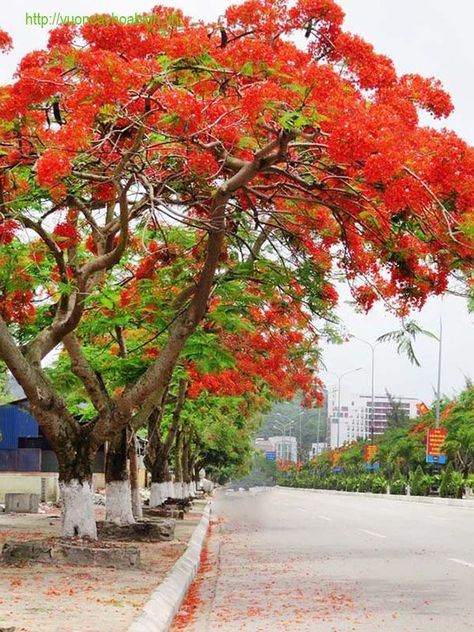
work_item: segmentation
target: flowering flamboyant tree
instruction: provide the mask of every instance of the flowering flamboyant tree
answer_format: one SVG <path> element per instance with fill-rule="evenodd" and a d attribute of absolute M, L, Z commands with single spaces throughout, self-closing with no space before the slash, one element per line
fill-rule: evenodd
<path fill-rule="evenodd" d="M 268 403 L 270 399 L 292 397 L 298 388 L 305 393 L 309 403 L 319 396 L 318 381 L 313 375 L 317 367 L 314 358 L 315 335 L 311 330 L 311 312 L 303 309 L 301 292 L 289 295 L 287 272 L 261 253 L 259 265 L 253 267 L 253 277 L 249 279 L 238 275 L 238 256 L 230 255 L 226 272 L 215 286 L 205 320 L 186 342 L 172 382 L 153 411 L 143 406 L 130 421 L 129 431 L 146 424 L 148 431 L 146 464 L 152 476 L 150 506 L 159 505 L 169 494 L 170 471 L 168 461 L 176 439 L 178 444 L 175 455 L 184 450 L 190 437 L 189 424 L 182 421 L 194 417 L 190 412 L 203 409 L 200 395 L 228 398 L 222 406 L 235 411 L 237 402 L 240 417 L 246 417 Z M 177 283 L 186 285 L 182 270 L 183 263 L 175 260 L 167 265 L 154 266 L 147 273 L 149 254 L 134 252 L 136 272 L 121 284 L 102 285 L 100 302 L 84 316 L 73 344 L 70 337 L 65 338 L 65 350 L 48 374 L 73 412 L 86 420 L 96 413 L 70 356 L 71 347 L 81 340 L 81 353 L 96 375 L 100 375 L 104 392 L 113 393 L 139 378 L 159 354 L 167 338 L 166 317 L 171 289 Z M 122 431 L 108 443 L 106 466 L 106 519 L 123 524 L 133 522 L 127 471 L 127 431 Z M 194 239 L 191 230 L 178 230 L 174 227 L 167 234 L 167 247 L 177 253 Z M 216 418 L 218 406 L 213 404 L 212 416 Z M 181 468 L 189 478 L 190 466 Z M 155 241 L 148 242 L 148 252 Z M 327 302 L 319 307 L 329 309 Z"/>
<path fill-rule="evenodd" d="M 343 13 L 332 0 L 300 0 L 290 6 L 285 1 L 253 0 L 230 8 L 218 23 L 205 25 L 168 8 L 155 7 L 153 21 L 123 26 L 98 17 L 80 28 L 68 25 L 52 31 L 47 49 L 28 54 L 21 61 L 13 84 L 0 89 L 0 230 L 1 284 L 0 355 L 23 387 L 33 410 L 58 456 L 64 505 L 64 534 L 95 535 L 90 487 L 91 463 L 98 445 L 122 430 L 139 409 L 152 410 L 163 396 L 183 347 L 203 316 L 231 240 L 242 250 L 241 262 L 258 260 L 262 245 L 272 243 L 275 259 L 298 273 L 295 291 L 306 292 L 309 305 L 338 298 L 329 282 L 319 283 L 316 294 L 312 290 L 312 276 L 329 279 L 333 266 L 343 269 L 358 303 L 368 309 L 378 296 L 395 301 L 400 312 L 422 305 L 428 294 L 445 290 L 449 273 L 472 265 L 473 150 L 451 133 L 418 126 L 418 108 L 443 118 L 453 109 L 449 98 L 437 82 L 412 75 L 398 76 L 390 60 L 375 53 L 367 42 L 342 30 Z M 188 286 L 170 298 L 167 340 L 145 372 L 111 398 L 85 358 L 74 332 L 113 274 L 118 283 L 132 273 L 124 263 L 130 245 L 152 221 L 159 228 L 181 222 L 195 227 L 201 238 L 185 259 L 193 271 Z M 76 420 L 40 365 L 45 356 L 64 341 L 96 414 L 86 425 Z M 167 250 L 164 240 L 146 265 L 154 267 Z M 293 35 L 305 34 L 306 48 L 296 45 Z M 10 46 L 8 35 L 1 33 L 0 47 Z"/>

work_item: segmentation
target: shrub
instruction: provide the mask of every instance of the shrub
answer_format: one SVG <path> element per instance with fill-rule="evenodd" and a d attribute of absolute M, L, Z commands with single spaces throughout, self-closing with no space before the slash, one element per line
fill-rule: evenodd
<path fill-rule="evenodd" d="M 346 488 L 346 478 L 341 476 L 339 476 L 337 481 L 336 482 L 336 489 L 340 491 L 344 491 Z"/>
<path fill-rule="evenodd" d="M 474 492 L 474 474 L 470 474 L 467 478 L 465 482 L 465 486 L 469 488 Z"/>
<path fill-rule="evenodd" d="M 395 479 L 390 482 L 390 494 L 403 495 L 407 494 L 406 493 L 406 488 L 407 482 L 405 478 L 401 477 L 396 479 Z"/>
<path fill-rule="evenodd" d="M 430 487 L 432 480 L 429 475 L 424 473 L 420 465 L 419 465 L 413 474 L 411 472 L 410 479 L 410 486 L 411 494 L 415 496 L 427 496 L 429 493 Z"/>
<path fill-rule="evenodd" d="M 370 491 L 373 493 L 386 493 L 387 484 L 387 480 L 385 478 L 382 474 L 377 474 L 373 476 L 370 482 Z"/>
<path fill-rule="evenodd" d="M 454 471 L 452 464 L 450 462 L 447 467 L 441 475 L 441 482 L 439 490 L 441 497 L 462 498 L 464 490 L 464 480 L 462 476 L 459 472 Z"/>
<path fill-rule="evenodd" d="M 390 484 L 390 493 L 393 494 L 406 495 L 406 489 L 407 481 L 405 477 L 401 473 L 400 469 L 397 465 L 392 473 Z"/>
<path fill-rule="evenodd" d="M 462 498 L 465 492 L 465 482 L 463 477 L 460 472 L 453 472 L 452 484 L 455 491 L 455 498 Z"/>
<path fill-rule="evenodd" d="M 365 492 L 370 491 L 371 487 L 371 482 L 370 475 L 361 475 L 359 479 L 358 490 L 360 492 Z"/>
<path fill-rule="evenodd" d="M 358 491 L 358 485 L 359 481 L 357 477 L 353 476 L 352 477 L 348 477 L 346 480 L 346 491 L 350 491 L 355 492 L 353 491 Z"/>

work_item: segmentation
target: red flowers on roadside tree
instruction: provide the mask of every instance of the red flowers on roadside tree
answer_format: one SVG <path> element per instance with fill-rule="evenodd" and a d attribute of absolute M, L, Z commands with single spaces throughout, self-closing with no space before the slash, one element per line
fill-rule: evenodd
<path fill-rule="evenodd" d="M 473 261 L 474 150 L 452 133 L 419 126 L 419 109 L 441 118 L 452 110 L 450 98 L 436 81 L 412 75 L 398 76 L 391 61 L 360 38 L 343 30 L 343 12 L 333 0 L 300 0 L 290 7 L 286 1 L 254 0 L 229 8 L 215 23 L 194 22 L 173 8 L 153 8 L 154 21 L 122 25 L 100 16 L 81 27 L 66 25 L 52 32 L 46 49 L 25 55 L 11 85 L 0 87 L 0 257 L 14 257 L 19 265 L 1 268 L 0 300 L 5 307 L 19 290 L 29 307 L 20 314 L 3 307 L 0 322 L 0 354 L 23 387 L 48 439 L 60 456 L 60 480 L 90 480 L 94 450 L 124 427 L 138 410 L 153 408 L 163 395 L 186 344 L 205 316 L 216 288 L 231 279 L 255 280 L 254 297 L 262 277 L 276 271 L 279 291 L 321 317 L 338 301 L 332 282 L 335 272 L 344 274 L 359 305 L 368 310 L 378 297 L 392 303 L 401 315 L 423 305 L 428 295 L 443 293 L 453 272 L 471 274 Z M 132 371 L 123 390 L 104 392 L 81 350 L 81 336 L 88 337 L 85 315 L 108 315 L 112 328 L 121 327 L 118 305 L 143 308 L 144 322 L 160 331 L 159 353 L 142 373 Z M 41 371 L 41 360 L 62 342 L 67 346 L 94 410 L 86 433 Z M 282 360 L 266 331 L 250 332 L 248 342 L 261 350 L 262 360 L 251 353 L 240 361 L 239 371 L 277 371 Z M 267 306 L 259 316 L 279 324 L 282 316 Z M 175 231 L 185 227 L 189 234 L 174 252 Z M 10 47 L 9 36 L 0 32 L 0 49 Z M 273 343 L 292 345 L 274 332 Z M 231 390 L 234 375 L 226 373 L 226 382 Z M 294 34 L 303 34 L 304 46 L 298 45 Z"/>

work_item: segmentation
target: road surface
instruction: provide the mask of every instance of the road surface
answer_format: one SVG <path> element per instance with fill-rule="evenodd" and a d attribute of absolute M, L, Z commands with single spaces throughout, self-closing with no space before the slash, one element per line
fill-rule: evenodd
<path fill-rule="evenodd" d="M 352 631 L 383 632 L 460 632 L 474 630 L 474 509 L 428 504 L 399 502 L 381 497 L 353 496 L 315 493 L 290 489 L 278 488 L 260 492 L 221 492 L 213 503 L 213 517 L 219 521 L 209 541 L 208 559 L 174 624 L 173 631 L 200 632 L 273 632 L 291 630 L 297 632 L 347 632 Z"/>

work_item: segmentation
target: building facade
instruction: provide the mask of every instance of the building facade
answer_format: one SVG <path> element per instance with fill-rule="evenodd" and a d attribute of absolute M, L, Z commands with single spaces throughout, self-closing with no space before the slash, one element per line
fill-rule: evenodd
<path fill-rule="evenodd" d="M 380 436 L 386 431 L 388 420 L 392 411 L 392 403 L 388 395 L 375 395 L 374 400 L 374 412 L 372 416 L 372 400 L 371 395 L 361 394 L 355 394 L 341 388 L 340 401 L 340 410 L 338 410 L 338 391 L 336 389 L 329 393 L 328 402 L 329 434 L 328 440 L 331 448 L 338 447 L 356 440 L 370 438 L 372 433 L 372 418 L 373 420 L 373 436 Z M 410 419 L 417 416 L 416 404 L 420 401 L 416 398 L 402 397 L 393 397 L 393 399 Z"/>

